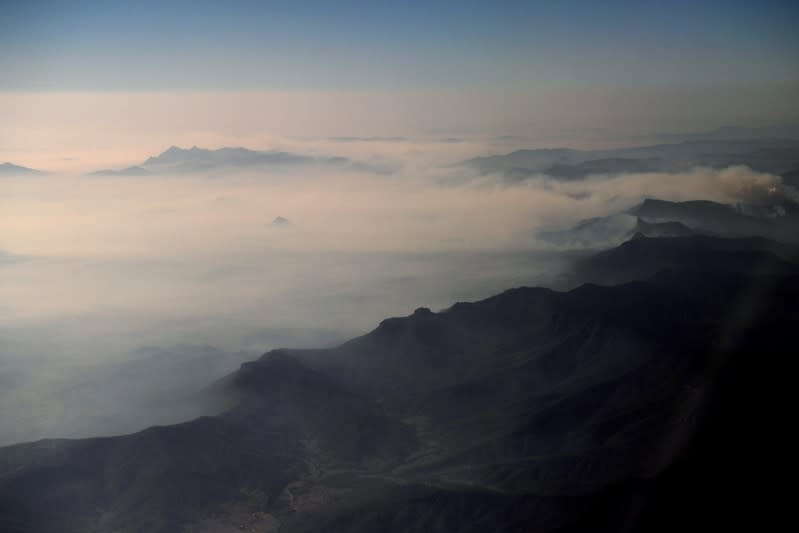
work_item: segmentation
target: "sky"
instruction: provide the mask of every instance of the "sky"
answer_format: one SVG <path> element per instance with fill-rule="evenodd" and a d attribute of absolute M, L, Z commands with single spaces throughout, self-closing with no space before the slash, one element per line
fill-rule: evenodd
<path fill-rule="evenodd" d="M 519 2 L 438 1 L 295 1 L 159 2 L 81 1 L 4 1 L 0 21 L 0 87 L 6 90 L 285 90 L 373 90 L 617 85 L 626 86 L 708 86 L 798 82 L 799 78 L 799 37 L 795 29 L 799 16 L 799 5 L 790 1 L 606 1 Z"/>
<path fill-rule="evenodd" d="M 234 144 L 258 149 L 283 147 L 287 138 L 342 136 L 480 137 L 524 136 L 527 147 L 595 147 L 646 142 L 645 135 L 699 131 L 725 126 L 762 126 L 784 121 L 799 121 L 799 4 L 788 1 L 644 1 L 480 2 L 284 1 L 164 2 L 0 0 L 0 160 L 46 170 L 88 171 L 103 167 L 136 163 L 172 145 L 217 147 Z"/>

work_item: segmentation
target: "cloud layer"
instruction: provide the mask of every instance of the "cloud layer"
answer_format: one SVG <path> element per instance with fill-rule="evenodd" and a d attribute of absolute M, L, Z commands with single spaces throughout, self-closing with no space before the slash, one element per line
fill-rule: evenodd
<path fill-rule="evenodd" d="M 77 426 L 89 433 L 103 429 L 47 408 L 68 401 L 61 393 L 89 380 L 109 380 L 109 368 L 135 359 L 142 345 L 161 347 L 168 354 L 174 345 L 212 345 L 223 354 L 252 353 L 284 345 L 319 345 L 372 329 L 382 317 L 409 313 L 419 305 L 439 309 L 456 301 L 481 298 L 513 286 L 547 283 L 562 271 L 564 259 L 537 237 L 539 230 L 568 227 L 581 219 L 621 212 L 648 197 L 676 200 L 706 199 L 730 203 L 763 203 L 795 192 L 782 186 L 780 178 L 741 167 L 594 177 L 569 183 L 541 176 L 509 186 L 499 176 L 462 174 L 468 170 L 452 165 L 480 147 L 476 142 L 451 143 L 382 139 L 336 141 L 324 139 L 296 141 L 296 146 L 315 147 L 306 154 L 343 153 L 347 157 L 393 164 L 391 175 L 314 165 L 181 175 L 103 176 L 64 173 L 35 178 L 7 177 L 0 181 L 0 334 L 0 378 L 29 389 L 26 398 L 41 398 L 44 411 L 23 411 L 15 393 L 0 396 L 0 426 L 26 438 L 57 436 Z M 127 398 L 118 406 L 120 419 L 130 421 L 121 430 L 152 422 L 136 399 Z M 90 413 L 97 394 L 81 393 L 70 395 L 69 411 Z M 177 382 L 147 394 L 154 398 L 170 389 L 197 387 L 174 373 Z M 291 220 L 290 226 L 272 224 L 278 216 Z"/>

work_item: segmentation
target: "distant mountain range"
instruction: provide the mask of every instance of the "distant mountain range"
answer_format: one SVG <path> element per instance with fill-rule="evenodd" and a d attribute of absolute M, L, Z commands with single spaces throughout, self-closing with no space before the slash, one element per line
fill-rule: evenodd
<path fill-rule="evenodd" d="M 330 168 L 349 169 L 361 171 L 366 170 L 384 173 L 390 170 L 386 168 L 374 167 L 368 164 L 337 156 L 317 157 L 281 151 L 258 151 L 237 147 L 228 147 L 212 150 L 195 147 L 188 149 L 172 146 L 159 155 L 151 157 L 139 165 L 125 168 L 120 170 L 104 169 L 91 173 L 98 176 L 142 176 L 154 174 L 188 173 L 253 168 L 293 167 L 307 165 L 317 165 Z"/>
<path fill-rule="evenodd" d="M 538 237 L 546 242 L 570 249 L 596 249 L 618 244 L 637 234 L 649 237 L 673 237 L 693 235 L 706 235 L 732 237 L 742 237 L 757 236 L 789 242 L 799 243 L 799 205 L 782 197 L 773 205 L 743 205 L 733 206 L 705 200 L 674 202 L 655 199 L 647 199 L 637 206 L 622 213 L 584 220 L 572 227 L 564 230 L 552 230 L 539 232 Z"/>
<path fill-rule="evenodd" d="M 130 531 L 134 532 L 221 531 L 468 532 L 674 531 L 686 524 L 704 530 L 774 528 L 769 478 L 794 454 L 780 432 L 791 416 L 790 355 L 799 319 L 799 265 L 795 247 L 763 239 L 728 239 L 691 235 L 672 238 L 635 238 L 614 249 L 583 259 L 578 268 L 590 281 L 620 285 L 585 284 L 565 293 L 543 288 L 517 288 L 479 302 L 459 303 L 440 313 L 422 307 L 407 317 L 386 319 L 373 331 L 330 350 L 273 350 L 212 386 L 213 393 L 228 395 L 237 405 L 221 415 L 117 437 L 71 440 L 48 440 L 0 448 L 0 523 L 6 532 Z"/>
<path fill-rule="evenodd" d="M 4 251 L 0 248 L 0 265 L 14 263 L 25 259 L 24 257 L 9 253 Z"/>
<path fill-rule="evenodd" d="M 564 148 L 520 150 L 503 155 L 479 157 L 465 161 L 461 165 L 483 174 L 496 174 L 509 182 L 516 182 L 543 175 L 562 180 L 581 180 L 593 175 L 651 172 L 674 172 L 685 171 L 695 167 L 725 168 L 736 165 L 745 165 L 755 170 L 780 175 L 788 174 L 799 170 L 799 139 L 770 139 L 766 138 L 744 139 L 733 138 L 721 140 L 690 140 L 678 143 L 604 150 L 584 151 Z"/>
<path fill-rule="evenodd" d="M 0 163 L 0 176 L 25 175 L 41 175 L 45 173 L 39 170 L 17 165 L 7 162 L 3 163 Z"/>
<path fill-rule="evenodd" d="M 654 136 L 660 140 L 668 142 L 704 140 L 739 140 L 762 139 L 799 139 L 799 123 L 785 123 L 775 125 L 760 127 L 726 126 L 720 127 L 712 130 L 687 133 L 678 133 L 662 134 Z"/>
<path fill-rule="evenodd" d="M 91 173 L 91 175 L 98 176 L 145 176 L 151 174 L 151 172 L 141 166 L 132 166 L 119 170 L 105 169 L 97 171 Z"/>

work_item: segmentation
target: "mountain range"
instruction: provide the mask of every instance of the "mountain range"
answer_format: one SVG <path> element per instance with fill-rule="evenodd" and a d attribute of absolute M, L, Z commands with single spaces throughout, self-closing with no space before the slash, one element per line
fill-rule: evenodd
<path fill-rule="evenodd" d="M 736 239 L 691 235 L 682 237 L 635 238 L 618 247 L 584 258 L 574 271 L 590 282 L 568 291 L 521 287 L 475 303 L 458 303 L 438 313 L 421 307 L 409 316 L 383 320 L 372 332 L 327 350 L 273 350 L 214 384 L 207 394 L 222 395 L 235 406 L 222 414 L 116 437 L 43 441 L 0 448 L 0 523 L 7 532 L 128 531 L 132 532 L 231 531 L 668 531 L 687 523 L 712 530 L 735 526 L 768 527 L 772 518 L 765 509 L 769 474 L 787 457 L 778 432 L 787 419 L 789 351 L 799 319 L 799 258 L 795 247 L 760 238 Z"/>
<path fill-rule="evenodd" d="M 369 170 L 382 173 L 388 172 L 388 169 L 374 166 L 343 157 L 335 156 L 317 157 L 282 151 L 259 151 L 238 147 L 226 147 L 213 150 L 195 147 L 188 149 L 172 146 L 159 155 L 150 157 L 139 165 L 124 168 L 120 170 L 104 169 L 90 174 L 100 176 L 141 176 L 155 174 L 188 173 L 251 168 L 293 167 L 307 165 L 319 165 L 331 168 L 358 170 Z"/>
<path fill-rule="evenodd" d="M 5 162 L 0 164 L 0 176 L 27 175 L 40 175 L 45 173 L 42 171 L 26 167 L 13 164 L 9 162 Z"/>
<path fill-rule="evenodd" d="M 677 172 L 689 170 L 696 167 L 724 168 L 741 164 L 757 171 L 781 175 L 799 171 L 799 140 L 766 138 L 743 139 L 733 138 L 718 140 L 688 140 L 677 143 L 603 150 L 578 150 L 565 148 L 520 150 L 503 155 L 483 156 L 464 161 L 461 165 L 484 175 L 493 174 L 500 175 L 506 182 L 517 182 L 542 175 L 561 180 L 579 180 L 594 175 L 652 172 Z"/>
<path fill-rule="evenodd" d="M 799 123 L 793 122 L 786 122 L 760 127 L 728 126 L 723 126 L 712 130 L 687 133 L 672 133 L 655 135 L 654 137 L 660 140 L 673 142 L 678 141 L 711 140 L 738 140 L 761 139 L 799 139 Z"/>
<path fill-rule="evenodd" d="M 781 198 L 771 205 L 755 205 L 749 204 L 731 205 L 703 200 L 676 202 L 650 198 L 624 212 L 584 220 L 567 229 L 540 231 L 537 236 L 544 241 L 564 248 L 577 249 L 600 248 L 618 244 L 638 234 L 649 237 L 675 237 L 693 235 L 703 235 L 725 237 L 761 237 L 799 244 L 799 234 L 796 230 L 799 225 L 799 205 L 788 199 Z"/>

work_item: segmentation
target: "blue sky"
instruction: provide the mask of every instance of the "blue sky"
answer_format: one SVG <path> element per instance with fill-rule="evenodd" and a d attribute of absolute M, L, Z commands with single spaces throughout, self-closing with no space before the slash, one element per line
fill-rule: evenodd
<path fill-rule="evenodd" d="M 323 1 L 131 2 L 71 2 L 28 0 L 0 3 L 0 90 L 221 90 L 276 89 L 285 90 L 507 88 L 610 85 L 655 87 L 708 86 L 796 83 L 799 79 L 799 1 L 604 1 L 519 2 Z"/>

